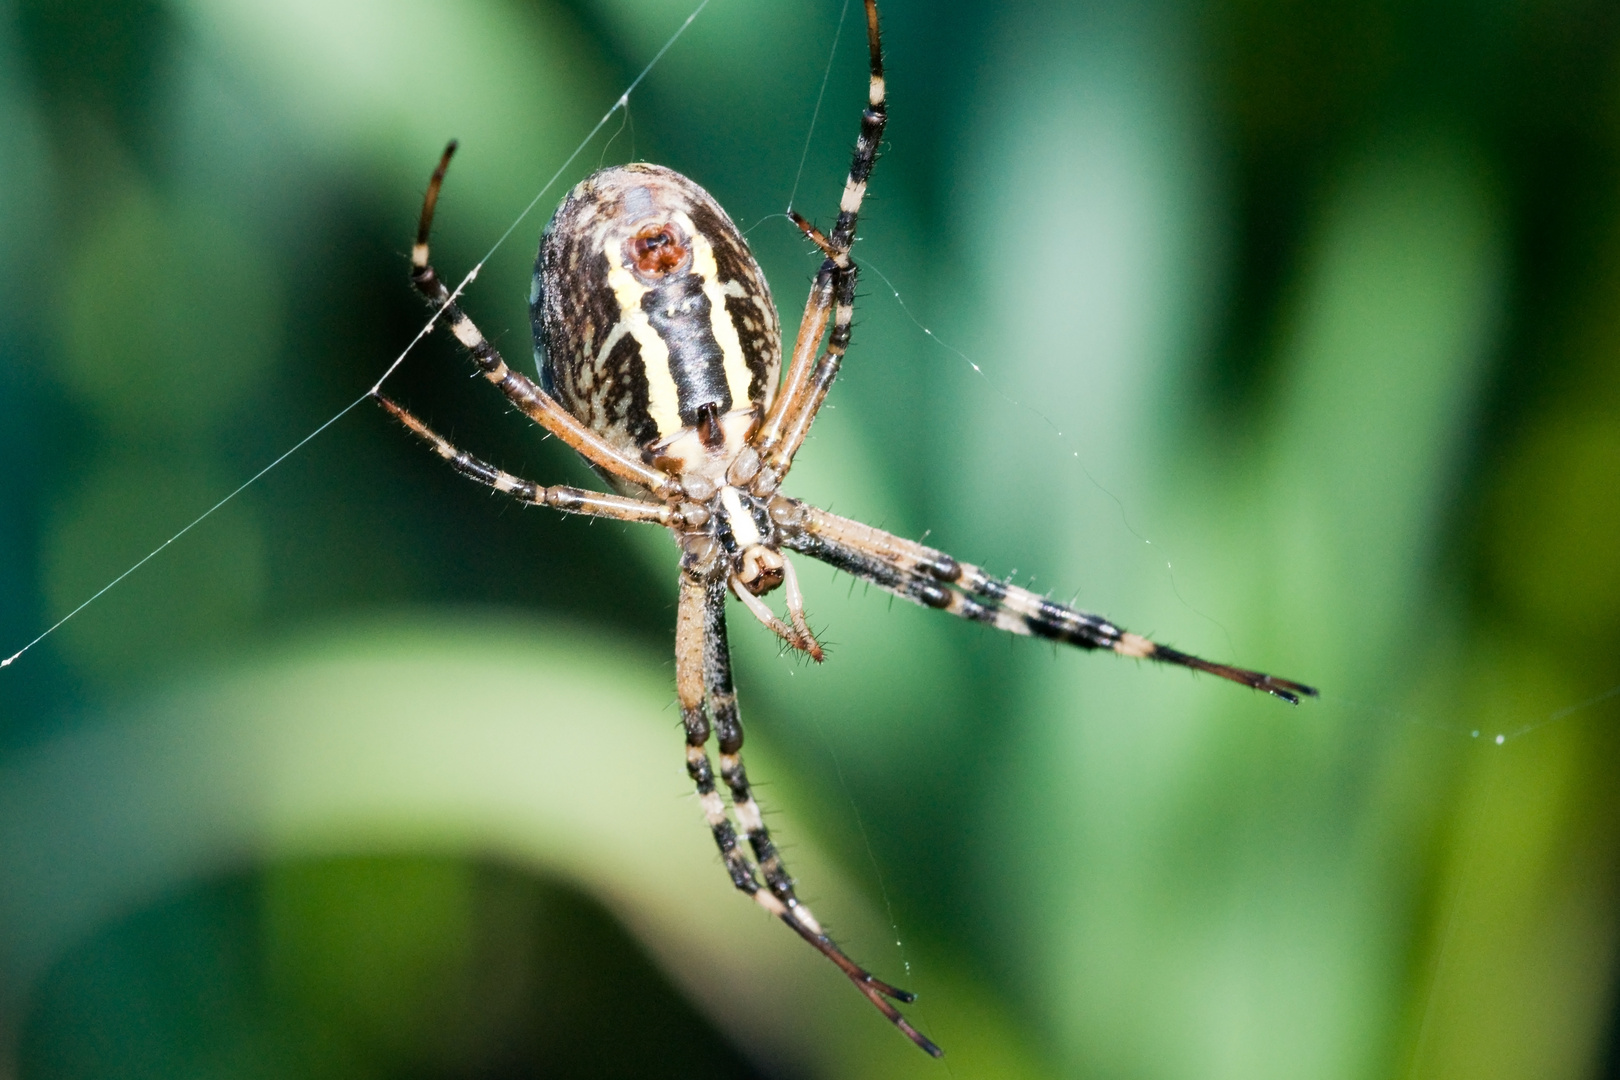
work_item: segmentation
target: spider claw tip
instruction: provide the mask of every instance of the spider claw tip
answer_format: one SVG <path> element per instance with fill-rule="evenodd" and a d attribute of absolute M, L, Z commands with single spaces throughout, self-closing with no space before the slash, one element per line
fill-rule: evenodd
<path fill-rule="evenodd" d="M 1262 688 L 1268 692 L 1292 705 L 1299 705 L 1303 697 L 1319 698 L 1319 692 L 1316 688 L 1303 684 L 1268 677 L 1265 684 Z"/>
<path fill-rule="evenodd" d="M 870 973 L 866 973 L 862 981 L 866 985 L 876 990 L 884 996 L 904 1004 L 914 1003 L 917 998 L 916 994 L 893 986 L 874 977 Z"/>
<path fill-rule="evenodd" d="M 906 1036 L 916 1045 L 931 1056 L 937 1059 L 944 1056 L 944 1050 L 919 1032 L 908 1023 L 901 1021 L 899 1025 Z"/>

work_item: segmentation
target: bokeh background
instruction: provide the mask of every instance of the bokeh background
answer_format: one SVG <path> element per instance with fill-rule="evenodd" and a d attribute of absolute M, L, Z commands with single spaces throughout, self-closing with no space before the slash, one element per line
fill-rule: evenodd
<path fill-rule="evenodd" d="M 852 356 L 793 478 L 792 492 L 942 547 L 1190 650 L 1320 684 L 1324 697 L 1296 710 L 1215 680 L 998 637 L 802 567 L 829 663 L 798 664 L 744 616 L 734 633 L 753 773 L 806 896 L 860 960 L 923 995 L 912 1015 L 949 1055 L 925 1060 L 803 945 L 730 891 L 686 784 L 672 699 L 673 547 L 663 536 L 510 506 L 459 479 L 370 407 L 358 408 L 0 675 L 0 1076 L 99 1077 L 953 1076 L 1163 1078 L 1620 1077 L 1620 7 L 1602 0 L 1166 0 L 1138 3 L 885 1 L 892 124 L 862 220 L 863 295 Z M 9 0 L 0 7 L 0 539 L 0 653 L 21 645 L 359 395 L 422 325 L 405 262 L 422 186 L 446 137 L 463 140 L 440 210 L 435 261 L 455 278 L 485 253 L 685 16 L 683 0 Z M 865 91 L 857 13 L 844 28 L 801 175 L 800 163 L 842 3 L 715 0 L 492 258 L 465 303 L 515 364 L 528 364 L 525 298 L 535 237 L 566 186 L 600 164 L 653 159 L 693 175 L 745 228 L 792 322 L 818 261 L 780 213 L 832 216 Z M 513 414 L 437 337 L 412 353 L 391 391 L 474 451 L 539 480 L 589 482 L 589 472 Z"/>

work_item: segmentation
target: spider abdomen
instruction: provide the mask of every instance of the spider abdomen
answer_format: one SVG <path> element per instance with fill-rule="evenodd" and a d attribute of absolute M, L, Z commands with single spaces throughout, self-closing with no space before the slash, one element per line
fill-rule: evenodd
<path fill-rule="evenodd" d="M 765 279 L 736 226 L 708 193 L 681 174 L 656 165 L 636 164 L 599 171 L 576 186 L 557 210 L 541 239 L 531 300 L 531 316 L 542 383 L 568 411 L 612 442 L 671 472 L 717 476 L 742 447 L 748 432 L 770 403 L 780 368 L 780 334 L 777 316 Z"/>

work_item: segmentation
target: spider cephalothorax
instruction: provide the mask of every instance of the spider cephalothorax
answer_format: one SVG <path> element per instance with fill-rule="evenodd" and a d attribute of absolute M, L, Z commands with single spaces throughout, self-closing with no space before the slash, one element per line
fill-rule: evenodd
<path fill-rule="evenodd" d="M 790 217 L 823 254 L 785 374 L 778 317 L 763 276 L 731 219 L 698 184 L 664 167 L 636 164 L 600 171 L 573 188 L 542 237 L 530 303 L 540 383 L 511 370 L 456 303 L 429 262 L 428 234 L 453 142 L 430 180 L 413 253 L 413 279 L 484 373 L 518 408 L 581 454 L 620 494 L 534 484 L 474 458 L 374 390 L 379 402 L 461 473 L 521 500 L 569 512 L 667 526 L 681 548 L 675 647 L 677 693 L 685 735 L 687 768 L 732 883 L 832 960 L 866 997 L 920 1048 L 940 1053 L 895 1007 L 913 997 L 877 979 L 845 956 L 799 899 L 753 798 L 741 757 L 743 735 L 731 673 L 725 613 L 728 591 L 793 648 L 823 658 L 805 621 L 803 597 L 787 550 L 818 559 L 905 599 L 1002 630 L 1204 671 L 1294 702 L 1316 691 L 1299 683 L 1194 657 L 1124 630 L 1111 621 L 1031 593 L 940 551 L 781 495 L 779 489 L 838 371 L 849 343 L 857 269 L 850 256 L 858 214 L 887 118 L 876 0 L 865 0 L 870 66 L 869 95 L 836 223 L 826 235 L 790 210 Z M 789 619 L 780 620 L 761 598 L 781 586 Z M 712 734 L 719 748 L 718 780 L 707 748 Z"/>

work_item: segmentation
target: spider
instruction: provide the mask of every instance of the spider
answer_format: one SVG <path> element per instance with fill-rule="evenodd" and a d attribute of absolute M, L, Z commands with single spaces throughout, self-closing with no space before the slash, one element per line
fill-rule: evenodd
<path fill-rule="evenodd" d="M 817 559 L 907 600 L 1003 630 L 1208 672 L 1294 703 L 1317 692 L 1304 684 L 1202 659 L 1155 643 L 1099 616 L 1053 602 L 937 550 L 788 497 L 780 489 L 848 350 L 858 270 L 851 257 L 857 218 L 887 119 L 877 0 L 865 0 L 871 88 L 837 218 L 829 234 L 790 209 L 792 221 L 825 256 L 811 288 L 784 378 L 779 320 L 764 277 L 736 226 L 710 195 L 687 177 L 655 164 L 634 164 L 597 171 L 571 190 L 542 234 L 530 296 L 539 383 L 511 369 L 455 301 L 430 263 L 428 239 L 438 197 L 456 142 L 449 143 L 428 185 L 412 252 L 412 280 L 482 372 L 522 412 L 580 454 L 618 493 L 535 484 L 464 452 L 374 388 L 377 401 L 460 473 L 522 502 L 574 513 L 670 528 L 681 551 L 675 638 L 676 688 L 686 745 L 686 765 L 732 884 L 830 959 L 895 1026 L 931 1056 L 943 1053 L 898 1011 L 915 996 L 881 981 L 843 954 L 801 900 L 755 802 L 741 756 L 743 735 L 729 657 L 725 608 L 728 591 L 787 645 L 820 662 L 824 652 L 809 627 L 790 551 Z M 763 598 L 781 587 L 787 616 L 778 616 Z M 719 744 L 719 783 L 706 747 L 712 734 Z"/>

